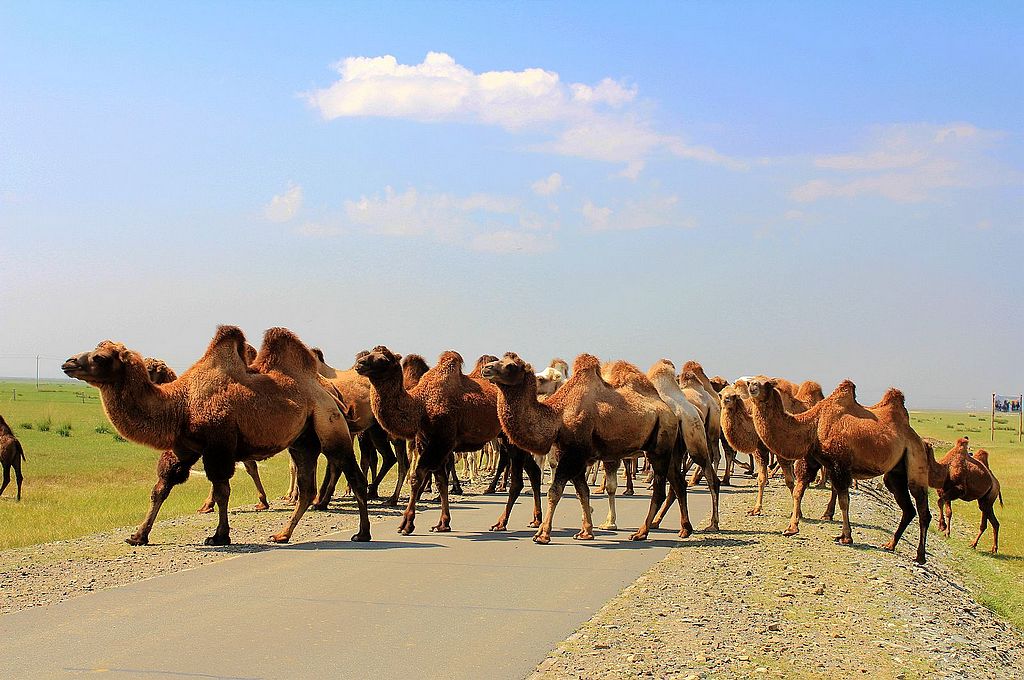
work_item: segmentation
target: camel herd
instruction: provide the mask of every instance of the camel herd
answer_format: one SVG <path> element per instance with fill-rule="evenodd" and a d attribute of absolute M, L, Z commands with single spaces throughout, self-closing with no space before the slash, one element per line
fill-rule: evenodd
<path fill-rule="evenodd" d="M 418 355 L 401 356 L 382 346 L 358 354 L 351 370 L 334 369 L 287 328 L 268 329 L 257 353 L 237 327 L 221 326 L 200 360 L 178 377 L 163 364 L 109 340 L 64 362 L 63 371 L 98 388 L 109 421 L 127 439 L 162 450 L 148 514 L 127 542 L 145 546 L 162 502 L 200 459 L 213 488 L 204 510 L 218 509 L 219 524 L 207 544 L 230 543 L 228 517 L 229 481 L 238 462 L 244 463 L 259 491 L 260 507 L 268 505 L 255 463 L 288 448 L 292 460 L 294 510 L 286 526 L 269 540 L 286 543 L 307 508 L 326 509 L 343 474 L 356 501 L 361 524 L 352 541 L 371 540 L 366 500 L 377 497 L 380 481 L 397 463 L 398 485 L 385 503 L 396 506 L 408 473 L 411 492 L 398 530 L 407 536 L 415 530 L 417 503 L 433 479 L 440 496 L 440 518 L 430 531 L 451 531 L 450 482 L 455 480 L 455 454 L 488 449 L 509 473 L 509 501 L 491 530 L 505 530 L 526 474 L 533 488 L 535 543 L 550 543 L 555 512 L 567 484 L 572 482 L 583 513 L 577 540 L 594 538 L 587 467 L 603 466 L 609 511 L 602 528 L 616 528 L 617 469 L 625 463 L 629 483 L 640 453 L 649 463 L 652 494 L 647 516 L 629 539 L 643 541 L 677 500 L 682 538 L 692 534 L 686 488 L 704 478 L 711 493 L 712 509 L 709 531 L 719 529 L 718 492 L 731 473 L 737 452 L 749 455 L 758 472 L 758 496 L 750 514 L 759 514 L 769 470 L 775 460 L 793 493 L 793 514 L 785 535 L 798 533 L 802 496 L 821 471 L 831 483 L 830 519 L 838 502 L 843 520 L 838 542 L 852 544 L 848 491 L 854 480 L 881 476 L 903 513 L 887 549 L 893 550 L 916 513 L 920 520 L 916 562 L 925 562 L 929 485 L 939 490 L 940 526 L 948 534 L 952 499 L 977 500 L 983 512 L 979 538 L 990 521 L 993 525 L 993 553 L 998 548 L 998 524 L 992 508 L 1002 495 L 982 451 L 971 457 L 965 437 L 941 461 L 911 427 L 902 392 L 891 388 L 877 405 L 858 404 L 853 383 L 845 380 L 826 398 L 819 385 L 758 376 L 732 381 L 707 376 L 699 362 L 686 362 L 678 375 L 672 361 L 659 360 L 646 373 L 626 361 L 602 362 L 592 354 L 579 354 L 571 368 L 559 359 L 540 374 L 515 353 L 481 357 L 467 374 L 458 352 L 444 352 L 432 368 Z M 541 507 L 542 468 L 552 470 L 545 511 Z M 328 462 L 319 490 L 314 473 L 321 453 Z M 356 462 L 352 438 L 359 438 L 362 464 Z M 716 472 L 723 452 L 726 458 L 723 477 Z M 9 463 L 4 457 L 4 487 Z"/>

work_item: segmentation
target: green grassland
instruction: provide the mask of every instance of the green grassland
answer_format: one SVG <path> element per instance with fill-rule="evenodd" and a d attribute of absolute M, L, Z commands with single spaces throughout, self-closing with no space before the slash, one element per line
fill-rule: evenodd
<path fill-rule="evenodd" d="M 966 568 L 973 577 L 975 595 L 979 601 L 1024 629 L 1024 535 L 1024 444 L 1017 441 L 1018 415 L 997 414 L 995 424 L 995 440 L 990 439 L 990 413 L 913 412 L 912 423 L 919 434 L 949 443 L 946 447 L 936 447 L 936 457 L 941 458 L 959 436 L 970 436 L 972 449 L 985 448 L 990 454 L 990 466 L 1001 485 L 1004 507 L 996 506 L 995 511 L 1000 523 L 999 555 L 988 554 L 991 545 L 992 531 L 991 525 L 981 539 L 977 552 L 968 546 L 976 534 L 980 521 L 980 514 L 976 503 L 955 502 L 953 508 L 953 532 L 949 540 L 937 532 L 937 509 L 933 491 L 931 507 L 933 516 L 931 541 L 941 540 L 949 543 L 959 564 Z"/>
<path fill-rule="evenodd" d="M 25 452 L 23 499 L 15 503 L 15 480 L 0 498 L 0 550 L 75 537 L 137 524 L 144 515 L 155 478 L 157 451 L 119 438 L 103 412 L 96 390 L 82 383 L 58 383 L 41 385 L 37 392 L 35 384 L 0 382 L 0 411 L 23 445 Z M 201 471 L 171 493 L 160 512 L 161 519 L 195 512 L 209 493 L 210 485 Z M 280 455 L 260 464 L 261 476 L 270 498 L 283 495 L 288 485 L 288 455 Z M 234 479 L 231 506 L 255 503 L 255 490 L 243 470 Z"/>

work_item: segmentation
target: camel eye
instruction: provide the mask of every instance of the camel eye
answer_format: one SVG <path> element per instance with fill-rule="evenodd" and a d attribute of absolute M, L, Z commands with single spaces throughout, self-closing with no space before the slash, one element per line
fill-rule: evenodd
<path fill-rule="evenodd" d="M 99 364 L 108 364 L 111 362 L 111 358 L 108 356 L 103 354 L 94 356 L 94 361 Z"/>

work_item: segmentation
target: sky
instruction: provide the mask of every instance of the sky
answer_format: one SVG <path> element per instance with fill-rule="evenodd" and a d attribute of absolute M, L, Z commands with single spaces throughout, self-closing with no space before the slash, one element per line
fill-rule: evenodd
<path fill-rule="evenodd" d="M 59 376 L 62 359 L 111 338 L 183 370 L 200 356 L 218 324 L 239 324 L 257 346 L 264 328 L 287 325 L 341 368 L 360 350 L 380 344 L 433 359 L 447 348 L 461 352 L 469 366 L 482 353 L 518 352 L 537 366 L 586 352 L 647 367 L 659 358 L 699 360 L 710 375 L 765 374 L 820 381 L 827 392 L 843 377 L 856 381 L 861 402 L 873 403 L 890 384 L 903 389 L 912 408 L 986 408 L 991 394 L 1023 391 L 1021 273 L 1024 230 L 1024 7 L 1019 3 L 521 3 L 0 3 L 0 376 L 31 376 L 38 354 L 43 377 Z"/>

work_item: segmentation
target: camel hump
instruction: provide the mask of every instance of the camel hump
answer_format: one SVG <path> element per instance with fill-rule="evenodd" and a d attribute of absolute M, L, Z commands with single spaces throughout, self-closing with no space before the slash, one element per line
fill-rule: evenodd
<path fill-rule="evenodd" d="M 212 354 L 217 352 L 219 348 L 226 344 L 231 344 L 234 350 L 240 357 L 244 356 L 246 340 L 243 332 L 238 326 L 223 325 L 219 325 L 216 331 L 208 346 L 207 354 Z"/>
<path fill-rule="evenodd" d="M 600 373 L 600 361 L 596 356 L 586 353 L 577 356 L 572 367 L 573 374 L 592 369 L 596 373 Z"/>
<path fill-rule="evenodd" d="M 879 403 L 879 406 L 886 407 L 898 407 L 905 410 L 905 397 L 902 391 L 896 388 L 889 388 L 884 394 Z"/>
<path fill-rule="evenodd" d="M 821 384 L 815 381 L 809 380 L 801 384 L 796 396 L 800 401 L 811 404 L 816 403 L 824 399 L 824 396 Z"/>
<path fill-rule="evenodd" d="M 439 357 L 435 368 L 444 371 L 456 371 L 461 373 L 464 362 L 463 357 L 456 351 L 449 350 L 442 353 Z"/>
<path fill-rule="evenodd" d="M 254 362 L 254 366 L 262 372 L 276 369 L 286 373 L 317 373 L 316 358 L 306 345 L 289 329 L 281 327 L 273 327 L 265 331 L 262 345 Z"/>
<path fill-rule="evenodd" d="M 701 364 L 694 360 L 689 360 L 683 364 L 682 369 L 685 372 L 692 372 L 695 376 L 699 377 L 704 375 L 704 370 Z"/>
<path fill-rule="evenodd" d="M 856 401 L 856 386 L 850 379 L 845 379 L 840 382 L 830 396 L 830 398 L 851 398 Z"/>
<path fill-rule="evenodd" d="M 177 374 L 162 360 L 150 357 L 146 357 L 143 361 L 151 381 L 155 384 L 164 384 L 172 382 L 177 379 Z"/>
<path fill-rule="evenodd" d="M 670 377 L 674 380 L 675 376 L 675 366 L 670 360 L 663 358 L 653 364 L 647 373 L 648 377 L 652 379 L 652 380 L 660 376 L 666 375 Z"/>
<path fill-rule="evenodd" d="M 974 455 L 974 459 L 981 463 L 987 468 L 991 469 L 989 465 L 989 453 L 984 449 L 978 449 Z"/>
<path fill-rule="evenodd" d="M 634 365 L 624 360 L 616 360 L 606 364 L 602 368 L 601 374 L 605 381 L 616 388 L 627 386 L 638 391 L 656 391 L 650 379 Z"/>

